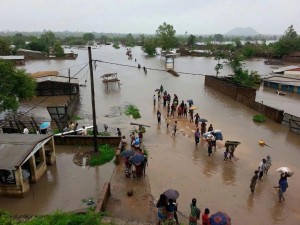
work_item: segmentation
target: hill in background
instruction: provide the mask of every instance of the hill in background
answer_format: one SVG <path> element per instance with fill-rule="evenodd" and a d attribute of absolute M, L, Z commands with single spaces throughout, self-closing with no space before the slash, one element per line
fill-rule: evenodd
<path fill-rule="evenodd" d="M 251 27 L 247 27 L 245 28 L 237 27 L 239 28 L 235 28 L 231 30 L 224 34 L 226 36 L 255 36 L 259 35 L 259 33 Z"/>

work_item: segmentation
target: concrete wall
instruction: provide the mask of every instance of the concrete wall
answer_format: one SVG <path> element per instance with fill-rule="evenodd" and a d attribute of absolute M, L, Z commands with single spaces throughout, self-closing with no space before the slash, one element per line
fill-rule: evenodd
<path fill-rule="evenodd" d="M 205 85 L 210 87 L 235 100 L 257 111 L 262 114 L 263 114 L 270 119 L 280 124 L 283 118 L 284 111 L 264 105 L 261 103 L 255 101 L 256 95 L 256 89 L 251 88 L 237 87 L 231 84 L 228 84 L 223 81 L 222 80 L 212 76 L 205 76 Z"/>
<path fill-rule="evenodd" d="M 105 183 L 98 199 L 96 206 L 95 212 L 97 212 L 104 211 L 109 197 L 111 192 L 110 191 L 110 183 L 108 182 L 109 183 Z"/>
<path fill-rule="evenodd" d="M 75 144 L 82 145 L 93 145 L 93 136 L 74 135 L 66 135 L 62 136 L 54 136 L 54 139 L 55 145 L 77 145 Z M 121 140 L 121 137 L 110 136 L 108 137 L 98 136 L 97 139 L 98 144 L 107 144 L 111 145 L 118 146 Z"/>

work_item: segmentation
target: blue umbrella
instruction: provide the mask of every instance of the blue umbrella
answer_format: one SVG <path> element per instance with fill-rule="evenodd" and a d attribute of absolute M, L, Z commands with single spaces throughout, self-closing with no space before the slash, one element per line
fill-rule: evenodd
<path fill-rule="evenodd" d="M 210 220 L 210 224 L 213 225 L 231 225 L 231 219 L 226 213 L 220 212 L 218 212 L 216 213 L 212 215 L 211 214 Z"/>
<path fill-rule="evenodd" d="M 134 155 L 134 151 L 130 149 L 128 150 L 126 150 L 121 152 L 121 156 L 126 157 L 124 158 L 129 157 Z"/>
<path fill-rule="evenodd" d="M 145 159 L 144 155 L 142 154 L 136 154 L 132 156 L 131 159 L 130 159 L 133 164 L 137 165 L 142 163 Z"/>
<path fill-rule="evenodd" d="M 192 99 L 187 100 L 188 103 L 193 104 L 194 104 Z"/>
<path fill-rule="evenodd" d="M 40 124 L 40 129 L 43 130 L 41 129 L 46 129 L 50 126 L 50 122 L 42 122 L 44 123 Z"/>

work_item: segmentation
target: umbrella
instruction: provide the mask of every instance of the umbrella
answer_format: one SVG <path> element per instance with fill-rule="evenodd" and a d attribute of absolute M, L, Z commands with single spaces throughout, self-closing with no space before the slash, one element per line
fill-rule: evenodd
<path fill-rule="evenodd" d="M 200 122 L 208 122 L 208 120 L 204 118 L 200 118 L 199 121 Z"/>
<path fill-rule="evenodd" d="M 166 190 L 163 194 L 169 199 L 171 199 L 176 200 L 179 196 L 179 194 L 177 190 L 171 189 Z"/>
<path fill-rule="evenodd" d="M 286 173 L 290 176 L 292 176 L 294 173 L 292 170 L 287 167 L 281 167 L 279 168 L 275 171 L 282 173 Z"/>
<path fill-rule="evenodd" d="M 157 92 L 161 90 L 157 88 L 156 90 L 155 88 L 155 92 Z"/>
<path fill-rule="evenodd" d="M 188 103 L 193 104 L 194 104 L 192 99 L 187 100 Z"/>
<path fill-rule="evenodd" d="M 145 160 L 145 156 L 142 154 L 136 154 L 132 156 L 130 160 L 131 160 L 132 163 L 137 165 L 141 163 Z"/>
<path fill-rule="evenodd" d="M 218 212 L 216 213 L 212 215 L 211 214 L 210 220 L 210 224 L 213 225 L 231 225 L 231 219 L 226 213 L 220 212 Z"/>
<path fill-rule="evenodd" d="M 134 151 L 132 150 L 126 150 L 121 152 L 121 156 L 125 157 L 129 157 L 134 155 Z"/>
<path fill-rule="evenodd" d="M 42 129 L 46 129 L 50 126 L 50 122 L 43 122 L 40 126 L 41 131 Z"/>
<path fill-rule="evenodd" d="M 192 106 L 188 109 L 192 110 L 196 110 L 198 108 L 196 106 Z"/>

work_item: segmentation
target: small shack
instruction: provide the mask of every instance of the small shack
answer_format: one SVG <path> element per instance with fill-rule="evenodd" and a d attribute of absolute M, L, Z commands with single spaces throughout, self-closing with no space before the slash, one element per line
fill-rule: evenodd
<path fill-rule="evenodd" d="M 117 73 L 107 73 L 109 74 L 105 74 L 101 76 L 103 84 L 104 83 L 106 87 L 107 90 L 108 88 L 108 84 L 111 83 L 117 83 L 120 88 L 120 81 L 117 76 Z"/>
<path fill-rule="evenodd" d="M 43 175 L 47 169 L 47 164 L 52 165 L 55 160 L 55 147 L 53 135 L 27 134 L 28 135 L 20 134 L 1 134 L 0 137 L 0 194 L 21 197 L 30 190 L 30 183 L 36 183 Z"/>
<path fill-rule="evenodd" d="M 17 55 L 21 55 L 24 56 L 25 60 L 32 59 L 46 59 L 49 57 L 46 54 L 40 51 L 36 51 L 25 49 L 18 49 L 16 52 Z"/>
<path fill-rule="evenodd" d="M 35 78 L 37 83 L 36 94 L 38 96 L 50 96 L 69 95 L 75 95 L 79 93 L 79 80 L 76 78 L 62 76 L 61 77 L 57 71 L 38 71 L 40 72 L 33 73 L 32 72 L 31 77 Z"/>

